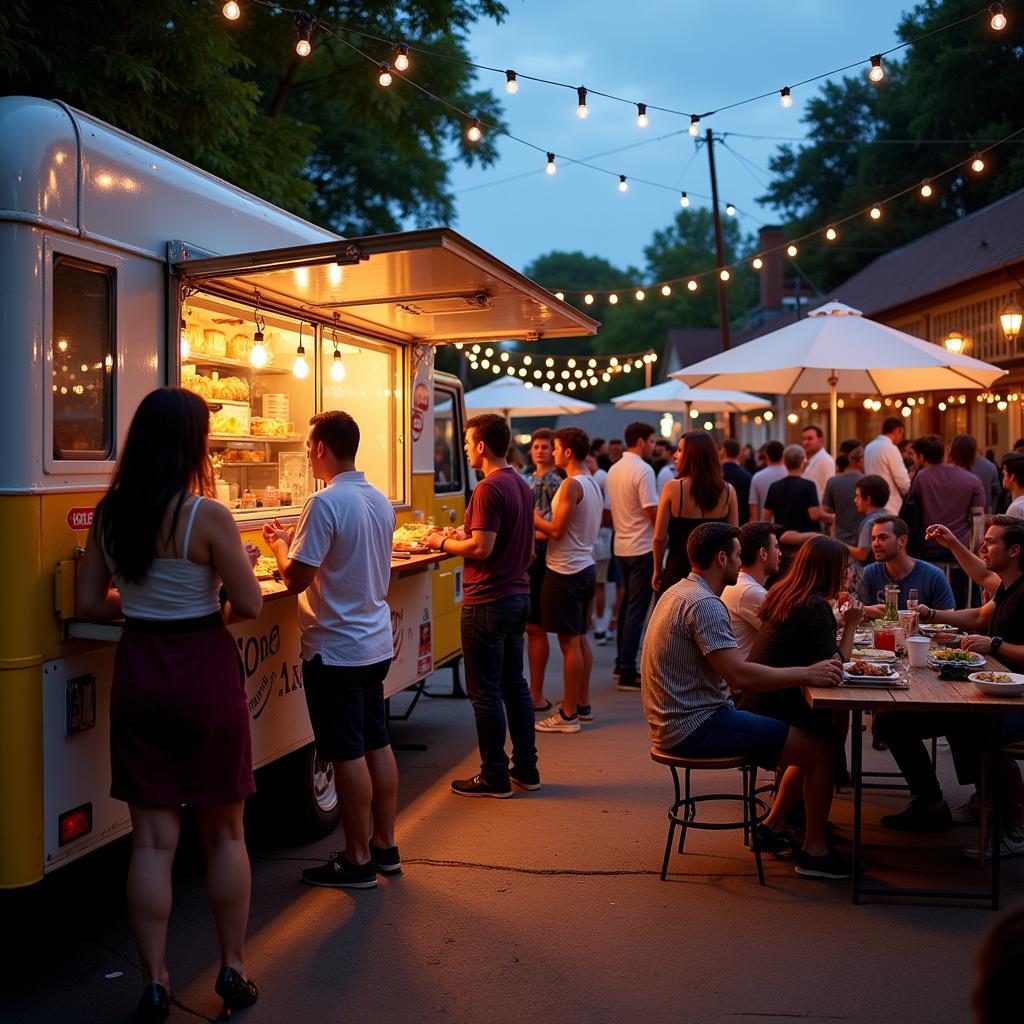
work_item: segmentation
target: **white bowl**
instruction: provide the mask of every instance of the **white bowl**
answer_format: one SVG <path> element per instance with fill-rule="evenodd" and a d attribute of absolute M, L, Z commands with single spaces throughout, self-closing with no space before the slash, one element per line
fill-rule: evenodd
<path fill-rule="evenodd" d="M 983 673 L 973 672 L 967 678 L 972 682 L 983 692 L 989 695 L 1000 697 L 1018 696 L 1024 694 L 1024 674 L 1002 673 L 1010 676 L 1012 681 L 1007 683 L 980 680 L 978 676 Z"/>

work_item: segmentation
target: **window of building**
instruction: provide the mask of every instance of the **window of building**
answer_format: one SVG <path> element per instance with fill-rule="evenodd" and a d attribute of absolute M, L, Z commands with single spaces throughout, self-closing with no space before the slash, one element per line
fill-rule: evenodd
<path fill-rule="evenodd" d="M 462 453 L 463 439 L 457 432 L 457 426 L 455 404 L 455 392 L 435 388 L 434 393 L 434 471 L 435 493 L 440 494 L 456 493 L 463 489 L 462 472 L 463 457 Z"/>
<path fill-rule="evenodd" d="M 113 457 L 114 273 L 112 269 L 57 255 L 54 260 L 51 359 L 53 454 L 57 460 L 105 460 Z"/>

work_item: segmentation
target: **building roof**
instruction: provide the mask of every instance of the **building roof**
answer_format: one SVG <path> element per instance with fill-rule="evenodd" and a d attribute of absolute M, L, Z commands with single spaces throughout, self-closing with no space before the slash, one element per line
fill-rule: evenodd
<path fill-rule="evenodd" d="M 828 297 L 854 307 L 869 315 L 874 315 L 998 269 L 1004 265 L 1024 260 L 1024 188 L 881 256 L 835 289 Z"/>

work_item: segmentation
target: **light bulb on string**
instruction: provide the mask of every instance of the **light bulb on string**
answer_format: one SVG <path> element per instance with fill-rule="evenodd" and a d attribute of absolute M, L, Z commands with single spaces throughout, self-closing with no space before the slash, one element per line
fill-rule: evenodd
<path fill-rule="evenodd" d="M 625 175 L 620 174 L 619 177 L 618 190 L 623 193 L 628 191 L 628 183 Z"/>
<path fill-rule="evenodd" d="M 837 229 L 833 226 L 829 226 L 825 232 L 825 236 L 826 240 L 831 241 L 835 241 L 838 237 L 838 233 Z"/>
<path fill-rule="evenodd" d="M 1004 12 L 1002 3 L 994 3 L 989 6 L 988 11 L 991 16 L 990 23 L 991 28 L 996 31 L 1002 31 L 1007 26 L 1007 19 Z"/>
<path fill-rule="evenodd" d="M 407 71 L 410 65 L 409 54 L 409 49 L 408 45 L 403 43 L 399 45 L 397 54 L 394 61 L 394 65 L 395 69 L 401 72 Z"/>
<path fill-rule="evenodd" d="M 981 155 L 977 153 L 972 160 L 970 166 L 972 171 L 976 173 L 981 173 L 985 168 L 985 162 Z"/>
<path fill-rule="evenodd" d="M 391 72 L 390 65 L 386 62 L 381 62 L 379 65 L 379 70 L 378 81 L 381 86 L 386 88 L 392 84 L 393 78 Z"/>
<path fill-rule="evenodd" d="M 257 330 L 254 334 L 254 343 L 250 353 L 250 362 L 256 368 L 261 368 L 267 365 L 268 357 L 266 349 L 264 345 L 264 335 L 262 330 Z"/>
<path fill-rule="evenodd" d="M 661 293 L 664 297 L 668 297 L 672 294 L 672 290 L 669 284 L 665 284 L 660 289 Z"/>
<path fill-rule="evenodd" d="M 480 141 L 482 134 L 480 123 L 478 118 L 473 118 L 469 127 L 466 132 L 466 138 L 471 143 L 476 143 Z"/>
<path fill-rule="evenodd" d="M 869 210 L 869 215 L 872 220 L 877 220 L 881 219 L 882 215 L 882 210 L 878 206 L 874 206 Z"/>
<path fill-rule="evenodd" d="M 687 282 L 687 287 L 690 292 L 696 292 L 698 288 L 698 281 L 692 279 Z"/>
<path fill-rule="evenodd" d="M 645 300 L 646 294 L 643 289 L 637 289 L 634 294 L 635 299 L 637 302 L 641 302 Z"/>
<path fill-rule="evenodd" d="M 241 11 L 238 3 L 233 0 L 229 0 L 223 5 L 222 12 L 224 17 L 228 20 L 234 21 L 239 19 Z"/>
<path fill-rule="evenodd" d="M 787 86 L 780 91 L 780 103 L 783 108 L 788 109 L 792 107 L 793 101 L 791 94 L 790 88 Z"/>
<path fill-rule="evenodd" d="M 762 269 L 764 264 L 762 257 L 756 255 L 752 261 L 752 268 L 756 271 Z"/>
<path fill-rule="evenodd" d="M 313 26 L 313 20 L 310 16 L 301 14 L 295 16 L 294 26 L 297 38 L 295 52 L 301 57 L 307 57 L 311 52 L 311 37 Z"/>
<path fill-rule="evenodd" d="M 300 343 L 297 348 L 295 358 L 292 369 L 293 375 L 298 379 L 303 380 L 308 376 L 309 368 L 305 355 L 305 351 L 304 346 Z"/>
<path fill-rule="evenodd" d="M 565 301 L 565 295 L 562 291 L 555 292 L 555 297 L 560 301 Z"/>
<path fill-rule="evenodd" d="M 795 258 L 798 253 L 798 248 L 795 243 L 790 243 L 787 247 L 786 251 L 787 255 L 791 258 Z"/>
<path fill-rule="evenodd" d="M 545 170 L 548 175 L 554 175 L 557 171 L 557 167 L 555 163 L 555 157 L 554 153 L 549 152 L 545 155 L 547 156 L 547 161 Z"/>
<path fill-rule="evenodd" d="M 933 188 L 929 181 L 925 180 L 921 185 L 919 191 L 920 196 L 925 199 L 930 198 L 933 194 Z"/>
<path fill-rule="evenodd" d="M 885 76 L 885 72 L 882 63 L 881 55 L 877 54 L 870 58 L 870 68 L 868 72 L 868 77 L 871 82 L 876 84 L 882 81 Z"/>
<path fill-rule="evenodd" d="M 340 350 L 335 343 L 330 373 L 332 380 L 339 383 L 345 379 L 346 371 L 342 359 Z"/>
<path fill-rule="evenodd" d="M 581 119 L 586 119 L 589 115 L 589 109 L 587 103 L 587 91 L 585 87 L 581 86 L 577 88 L 578 98 L 578 104 L 576 112 L 577 116 Z"/>
<path fill-rule="evenodd" d="M 505 91 L 509 94 L 515 94 L 519 91 L 519 87 L 516 72 L 510 69 L 505 72 L 507 81 L 506 82 Z"/>
<path fill-rule="evenodd" d="M 685 191 L 682 191 L 680 197 L 680 205 L 683 209 L 690 207 L 690 199 Z"/>
<path fill-rule="evenodd" d="M 592 305 L 594 301 L 594 296 L 590 293 L 586 293 L 584 296 L 584 301 L 586 305 Z"/>
<path fill-rule="evenodd" d="M 619 296 L 615 293 L 611 293 L 608 298 L 609 305 L 617 305 L 619 301 Z"/>
<path fill-rule="evenodd" d="M 690 136 L 695 137 L 699 134 L 699 123 L 700 119 L 698 115 L 691 115 L 690 126 L 689 124 L 688 132 Z"/>
<path fill-rule="evenodd" d="M 638 103 L 636 104 L 638 112 L 636 121 L 638 128 L 646 128 L 649 124 L 649 118 L 646 111 L 647 111 L 646 104 L 642 103 Z"/>
<path fill-rule="evenodd" d="M 727 215 L 731 217 L 736 215 L 736 207 L 731 203 L 727 203 L 725 207 L 725 211 Z"/>
<path fill-rule="evenodd" d="M 731 275 L 729 270 L 723 268 L 719 274 L 720 280 L 727 283 L 730 279 Z"/>

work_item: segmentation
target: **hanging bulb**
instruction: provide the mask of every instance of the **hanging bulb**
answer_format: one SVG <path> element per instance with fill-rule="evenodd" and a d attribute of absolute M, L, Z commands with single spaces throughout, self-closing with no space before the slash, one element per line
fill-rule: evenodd
<path fill-rule="evenodd" d="M 723 268 L 719 274 L 720 280 L 727 283 L 730 279 L 731 275 L 729 270 Z"/>
<path fill-rule="evenodd" d="M 933 188 L 929 181 L 925 180 L 920 187 L 919 193 L 921 197 L 926 199 L 931 197 L 933 194 Z"/>
<path fill-rule="evenodd" d="M 786 109 L 791 108 L 793 103 L 790 88 L 787 86 L 780 91 L 780 102 L 782 107 Z"/>
<path fill-rule="evenodd" d="M 308 376 L 309 368 L 305 355 L 305 350 L 300 341 L 296 351 L 296 356 L 293 364 L 292 371 L 296 378 L 302 380 Z"/>
<path fill-rule="evenodd" d="M 798 248 L 795 244 L 791 243 L 787 246 L 786 252 L 790 258 L 794 258 L 798 253 Z"/>
<path fill-rule="evenodd" d="M 608 298 L 609 305 L 617 305 L 619 301 L 619 296 L 615 293 L 611 293 Z"/>
<path fill-rule="evenodd" d="M 381 62 L 379 65 L 379 70 L 378 81 L 381 86 L 386 88 L 392 84 L 393 78 L 391 72 L 390 65 L 386 62 Z"/>
<path fill-rule="evenodd" d="M 691 115 L 691 119 L 688 131 L 690 136 L 695 137 L 699 134 L 699 124 L 700 118 L 696 115 Z"/>
<path fill-rule="evenodd" d="M 515 70 L 510 69 L 505 72 L 507 81 L 505 88 L 506 93 L 511 94 L 516 94 L 519 90 L 519 86 Z"/>
<path fill-rule="evenodd" d="M 224 17 L 228 20 L 234 21 L 239 19 L 241 13 L 239 5 L 235 0 L 229 0 L 223 5 L 222 12 Z"/>
<path fill-rule="evenodd" d="M 649 124 L 649 118 L 646 111 L 646 104 L 642 103 L 638 103 L 636 104 L 638 112 L 637 119 L 637 126 L 640 128 L 646 128 Z"/>
<path fill-rule="evenodd" d="M 340 350 L 335 347 L 332 359 L 331 372 L 330 370 L 332 380 L 336 382 L 340 382 L 344 380 L 346 373 L 342 360 Z"/>
<path fill-rule="evenodd" d="M 620 174 L 619 179 L 618 190 L 623 193 L 628 191 L 628 183 L 625 175 Z"/>
<path fill-rule="evenodd" d="M 549 151 L 547 154 L 547 161 L 545 170 L 548 175 L 554 175 L 557 171 L 557 167 L 555 163 L 555 155 Z"/>
<path fill-rule="evenodd" d="M 972 160 L 970 166 L 972 171 L 976 173 L 981 173 L 985 168 L 985 162 L 980 154 L 977 154 Z"/>
<path fill-rule="evenodd" d="M 643 289 L 637 289 L 635 292 L 635 297 L 636 301 L 641 302 L 645 300 L 646 294 Z"/>
<path fill-rule="evenodd" d="M 683 190 L 680 197 L 680 205 L 683 209 L 690 207 L 690 201 L 687 193 Z"/>
<path fill-rule="evenodd" d="M 994 3 L 989 6 L 988 10 L 991 16 L 990 24 L 992 29 L 996 31 L 1001 31 L 1007 26 L 1007 19 L 1003 11 L 1003 3 Z"/>
<path fill-rule="evenodd" d="M 482 134 L 479 121 L 477 118 L 473 118 L 469 127 L 466 132 L 466 138 L 471 143 L 476 143 L 480 141 Z"/>
<path fill-rule="evenodd" d="M 876 84 L 882 81 L 885 76 L 885 72 L 882 66 L 882 60 L 881 55 L 876 54 L 869 59 L 871 65 L 868 73 L 868 77 L 871 82 Z"/>
<path fill-rule="evenodd" d="M 727 203 L 725 209 L 726 214 L 731 217 L 736 215 L 736 209 L 734 205 L 730 203 Z"/>
<path fill-rule="evenodd" d="M 672 292 L 670 285 L 666 284 L 660 288 L 661 294 L 665 297 L 669 297 Z"/>
<path fill-rule="evenodd" d="M 581 119 L 586 119 L 589 115 L 589 109 L 587 105 L 587 89 L 581 86 L 577 88 L 578 98 L 577 116 Z"/>
<path fill-rule="evenodd" d="M 869 214 L 870 218 L 877 221 L 882 218 L 882 211 L 878 206 L 874 206 L 870 209 Z"/>
<path fill-rule="evenodd" d="M 190 347 L 186 333 L 186 321 L 182 318 L 180 321 L 180 355 L 182 360 L 187 359 L 190 353 Z"/>
<path fill-rule="evenodd" d="M 399 44 L 398 51 L 394 61 L 394 68 L 401 72 L 405 72 L 410 67 L 409 52 L 409 48 L 407 44 Z"/>
<path fill-rule="evenodd" d="M 313 20 L 307 15 L 297 15 L 294 24 L 297 40 L 295 48 L 295 52 L 301 57 L 305 57 L 309 55 L 311 51 L 311 37 L 313 26 Z"/>
<path fill-rule="evenodd" d="M 825 236 L 826 240 L 830 241 L 834 241 L 837 239 L 838 235 L 837 229 L 833 226 L 829 226 L 825 232 Z"/>
<path fill-rule="evenodd" d="M 584 302 L 588 305 L 592 305 L 594 301 L 594 296 L 590 293 L 584 294 Z"/>
<path fill-rule="evenodd" d="M 256 368 L 261 368 L 267 365 L 268 357 L 264 343 L 264 335 L 261 330 L 257 330 L 254 334 L 254 343 L 250 353 L 250 362 Z"/>
<path fill-rule="evenodd" d="M 698 281 L 692 279 L 687 282 L 687 286 L 688 290 L 692 292 L 696 292 L 698 288 Z"/>
<path fill-rule="evenodd" d="M 565 301 L 565 296 L 564 292 L 559 291 L 555 293 L 556 298 L 560 301 Z"/>
<path fill-rule="evenodd" d="M 752 261 L 752 266 L 754 270 L 758 270 L 762 269 L 764 264 L 763 260 L 760 256 L 756 256 Z"/>

